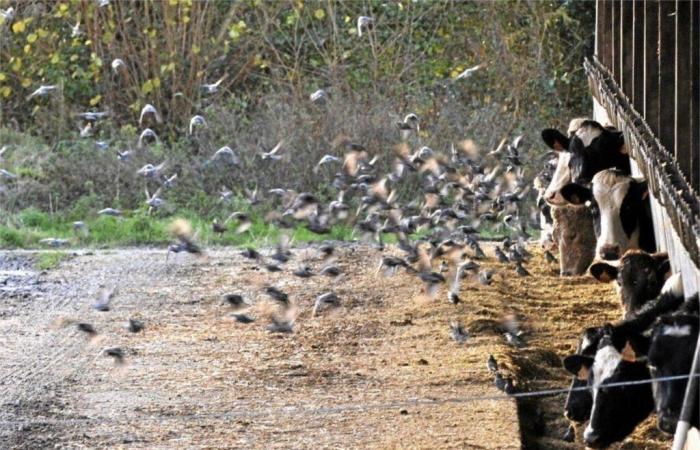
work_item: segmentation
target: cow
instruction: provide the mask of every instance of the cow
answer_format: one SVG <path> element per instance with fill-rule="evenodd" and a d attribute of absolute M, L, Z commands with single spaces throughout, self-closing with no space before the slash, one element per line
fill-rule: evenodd
<path fill-rule="evenodd" d="M 560 267 L 561 276 L 578 275 L 584 273 L 594 259 L 596 239 L 593 217 L 589 209 L 585 206 L 571 205 L 573 206 L 553 207 L 551 211 L 553 220 L 552 239 L 559 251 Z"/>
<path fill-rule="evenodd" d="M 630 175 L 630 165 L 628 152 L 625 146 L 623 134 L 613 128 L 607 128 L 592 120 L 580 119 L 573 119 L 569 126 L 569 138 L 555 129 L 544 129 L 541 134 L 543 141 L 552 149 L 559 153 L 559 159 L 550 184 L 545 193 L 545 201 L 554 206 L 561 206 L 567 204 L 560 192 L 561 188 L 571 183 L 586 185 L 591 182 L 594 175 L 603 169 L 616 168 Z"/>
<path fill-rule="evenodd" d="M 671 267 L 668 254 L 664 252 L 656 253 L 650 253 L 639 250 L 628 250 L 619 261 L 598 261 L 593 263 L 589 269 L 590 274 L 600 282 L 610 282 L 615 280 L 621 297 L 624 318 L 629 318 L 633 316 L 649 301 L 658 296 L 666 280 L 671 274 Z"/>
<path fill-rule="evenodd" d="M 542 140 L 558 154 L 558 161 L 550 182 L 542 196 L 551 209 L 551 215 L 561 217 L 559 223 L 554 219 L 553 230 L 559 229 L 559 240 L 554 239 L 554 244 L 559 246 L 560 254 L 560 271 L 562 275 L 577 275 L 583 273 L 593 260 L 591 249 L 589 245 L 589 224 L 593 221 L 592 215 L 583 210 L 561 211 L 557 213 L 557 209 L 570 208 L 570 204 L 564 198 L 561 193 L 562 188 L 572 183 L 588 184 L 597 171 L 610 167 L 616 167 L 629 173 L 629 159 L 624 143 L 623 135 L 617 130 L 603 127 L 597 122 L 579 118 L 571 121 L 567 136 L 555 129 L 546 129 L 542 131 Z M 566 241 L 567 232 L 585 236 L 577 242 Z"/>
<path fill-rule="evenodd" d="M 592 189 L 573 183 L 564 186 L 559 192 L 565 200 L 574 205 L 588 205 L 593 212 L 595 219 L 595 227 L 598 238 L 596 246 L 596 254 L 604 260 L 616 260 L 628 249 L 640 248 L 648 252 L 654 252 L 656 248 L 651 210 L 648 196 L 649 192 L 646 181 L 634 178 L 617 169 L 605 169 L 594 175 L 592 182 Z"/>
<path fill-rule="evenodd" d="M 660 318 L 655 325 L 652 332 L 651 342 L 647 356 L 648 367 L 654 379 L 665 377 L 689 374 L 691 367 L 698 336 L 698 330 L 700 319 L 697 314 L 689 314 L 666 315 Z M 687 379 L 668 381 L 653 381 L 653 390 L 659 429 L 667 433 L 674 433 L 681 411 L 687 385 Z M 700 429 L 700 405 L 696 404 L 690 421 L 690 425 Z M 697 307 L 698 302 L 696 297 L 686 302 Z"/>
<path fill-rule="evenodd" d="M 605 387 L 609 384 L 640 381 L 649 379 L 650 373 L 645 362 L 636 355 L 641 352 L 636 349 L 635 341 L 643 342 L 641 335 L 618 334 L 610 327 L 604 330 L 589 372 L 588 384 L 592 389 L 592 404 L 589 422 L 583 433 L 583 440 L 589 448 L 605 448 L 611 444 L 625 439 L 655 408 L 651 384 L 638 384 L 621 387 Z"/>
<path fill-rule="evenodd" d="M 652 326 L 656 319 L 662 315 L 677 310 L 684 302 L 682 278 L 680 274 L 675 274 L 668 279 L 658 297 L 644 306 L 635 317 L 623 321 L 613 326 L 590 327 L 583 332 L 576 353 L 568 356 L 563 361 L 563 367 L 574 376 L 571 386 L 576 387 L 589 385 L 591 372 L 600 342 L 606 329 L 611 334 L 617 338 L 617 346 L 624 349 L 626 342 L 621 342 L 620 336 L 635 336 L 637 344 L 641 341 L 640 334 Z M 593 397 L 589 391 L 570 391 L 566 399 L 564 415 L 570 420 L 581 423 L 586 421 L 589 417 L 593 406 Z M 636 345 L 638 349 L 644 345 Z"/>

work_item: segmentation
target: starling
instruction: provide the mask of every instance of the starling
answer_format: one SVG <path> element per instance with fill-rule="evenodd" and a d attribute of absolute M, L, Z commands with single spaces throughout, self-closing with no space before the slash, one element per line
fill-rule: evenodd
<path fill-rule="evenodd" d="M 239 314 L 235 313 L 231 315 L 237 322 L 245 324 L 253 323 L 256 320 L 246 314 Z"/>
<path fill-rule="evenodd" d="M 469 338 L 469 334 L 463 327 L 459 322 L 453 321 L 450 324 L 450 330 L 451 336 L 456 342 L 461 343 L 465 342 Z"/>
<path fill-rule="evenodd" d="M 127 330 L 132 333 L 136 333 L 140 332 L 144 329 L 144 325 L 141 321 L 134 319 L 129 319 L 129 320 L 126 327 Z"/>
<path fill-rule="evenodd" d="M 498 372 L 498 364 L 496 360 L 493 355 L 490 354 L 487 363 L 488 370 L 494 373 Z"/>
<path fill-rule="evenodd" d="M 115 364 L 120 365 L 124 364 L 124 353 L 122 349 L 118 347 L 110 347 L 112 348 L 107 348 L 103 350 L 103 353 L 107 356 L 114 358 Z"/>
<path fill-rule="evenodd" d="M 239 309 L 247 305 L 241 295 L 233 293 L 223 294 L 223 300 L 230 306 L 236 309 Z"/>
<path fill-rule="evenodd" d="M 556 263 L 558 262 L 556 257 L 548 250 L 545 250 L 544 255 L 546 262 L 551 263 Z"/>
<path fill-rule="evenodd" d="M 289 300 L 288 295 L 275 287 L 269 286 L 265 290 L 268 295 L 275 300 L 285 305 L 289 305 Z"/>

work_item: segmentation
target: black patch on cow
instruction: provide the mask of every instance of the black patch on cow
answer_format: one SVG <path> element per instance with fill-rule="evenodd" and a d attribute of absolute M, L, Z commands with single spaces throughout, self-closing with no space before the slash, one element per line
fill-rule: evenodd
<path fill-rule="evenodd" d="M 615 168 L 628 175 L 631 173 L 629 155 L 622 153 L 624 145 L 624 137 L 622 132 L 609 128 L 605 128 L 595 121 L 585 121 L 580 125 L 601 129 L 600 135 L 593 139 L 588 146 L 584 146 L 582 141 L 577 135 L 572 138 L 569 145 L 569 150 L 572 154 L 569 165 L 573 182 L 581 184 L 589 184 L 596 173 L 609 168 Z"/>
<path fill-rule="evenodd" d="M 591 189 L 588 188 L 576 183 L 569 183 L 561 188 L 560 191 L 562 197 L 570 203 L 576 205 L 580 205 L 592 200 L 593 200 L 593 195 Z"/>
<path fill-rule="evenodd" d="M 565 151 L 569 149 L 570 143 L 570 139 L 563 134 L 559 131 L 555 129 L 544 129 L 541 133 L 542 138 L 546 145 L 555 150 L 559 151 L 563 150 Z"/>
<path fill-rule="evenodd" d="M 688 374 L 691 368 L 695 345 L 697 341 L 699 317 L 694 314 L 672 315 L 661 317 L 653 329 L 650 349 L 648 353 L 648 366 L 653 367 L 651 374 L 653 378 L 667 377 Z M 683 403 L 687 384 L 687 380 L 677 380 L 673 381 L 655 381 L 655 401 L 659 428 L 663 431 L 672 434 L 675 430 Z M 664 335 L 664 330 L 669 326 L 690 327 L 690 334 L 682 336 L 676 336 Z M 700 405 L 696 405 L 693 409 L 693 415 L 691 419 L 691 426 L 700 428 Z"/>
<path fill-rule="evenodd" d="M 639 247 L 644 250 L 653 253 L 656 249 L 650 203 L 649 204 L 648 186 L 645 181 L 638 181 L 632 180 L 627 193 L 624 198 L 620 207 L 620 217 L 625 234 L 629 237 L 638 227 L 640 232 L 639 239 Z"/>
<path fill-rule="evenodd" d="M 659 295 L 670 272 L 670 260 L 666 253 L 651 254 L 639 251 L 632 251 L 625 254 L 620 261 L 620 267 L 616 277 L 620 289 L 621 299 L 625 310 L 632 314 L 636 314 L 642 306 Z M 594 266 L 589 269 L 593 272 Z"/>

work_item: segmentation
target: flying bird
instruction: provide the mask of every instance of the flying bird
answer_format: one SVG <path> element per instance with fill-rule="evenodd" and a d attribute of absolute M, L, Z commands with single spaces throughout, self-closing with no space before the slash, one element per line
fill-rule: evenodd
<path fill-rule="evenodd" d="M 55 91 L 58 87 L 55 85 L 42 85 L 28 96 L 26 98 L 27 101 L 30 100 L 35 97 L 44 97 Z"/>
<path fill-rule="evenodd" d="M 140 113 L 139 120 L 139 126 L 143 126 L 143 121 L 149 117 L 153 117 L 156 123 L 160 124 L 164 121 L 161 116 L 155 107 L 151 104 L 146 104 L 142 109 Z"/>
<path fill-rule="evenodd" d="M 118 287 L 114 286 L 109 288 L 105 287 L 101 289 L 98 295 L 97 301 L 93 305 L 92 303 L 92 308 L 96 310 L 101 312 L 105 312 L 110 310 L 110 304 L 114 297 L 116 293 L 117 288 Z"/>
<path fill-rule="evenodd" d="M 370 30 L 373 24 L 373 18 L 366 16 L 359 16 L 357 20 L 357 31 L 358 37 L 362 37 L 363 30 Z"/>

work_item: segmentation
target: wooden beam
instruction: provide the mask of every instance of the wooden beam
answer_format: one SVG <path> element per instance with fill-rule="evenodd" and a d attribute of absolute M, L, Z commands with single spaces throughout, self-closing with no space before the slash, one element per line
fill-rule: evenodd
<path fill-rule="evenodd" d="M 596 5 L 596 25 L 595 48 L 596 55 L 598 59 L 605 67 L 609 67 L 610 47 L 610 2 L 605 0 L 597 0 Z"/>
<path fill-rule="evenodd" d="M 615 81 L 619 83 L 619 67 L 618 63 L 619 59 L 619 43 L 620 13 L 620 4 L 619 0 L 610 0 L 611 10 L 611 23 L 610 46 L 611 51 L 609 68 Z"/>
<path fill-rule="evenodd" d="M 654 135 L 659 136 L 659 60 L 658 56 L 659 40 L 659 4 L 658 0 L 646 0 L 644 6 L 644 11 L 645 15 L 644 20 L 644 59 L 645 63 L 644 72 L 644 104 L 643 115 L 646 121 L 649 125 Z"/>
<path fill-rule="evenodd" d="M 675 25 L 676 1 L 659 1 L 659 10 L 659 130 L 657 134 L 663 146 L 671 153 L 675 154 L 675 125 L 674 121 L 675 115 L 675 107 L 674 103 L 675 95 Z"/>
<path fill-rule="evenodd" d="M 675 87 L 674 136 L 674 146 L 676 159 L 684 175 L 690 179 L 692 177 L 691 170 L 691 102 L 692 90 L 690 65 L 691 51 L 690 37 L 691 33 L 691 6 L 689 0 L 676 0 L 675 31 Z"/>
<path fill-rule="evenodd" d="M 628 1 L 622 1 L 620 4 L 620 12 L 621 16 L 620 27 L 620 73 L 620 85 L 623 92 L 632 99 L 634 90 L 633 85 L 633 6 L 634 2 Z"/>
<path fill-rule="evenodd" d="M 632 37 L 633 44 L 632 61 L 632 85 L 631 98 L 634 108 L 638 111 L 643 111 L 644 105 L 644 70 L 645 66 L 644 59 L 645 51 L 644 44 L 644 15 L 645 1 L 633 1 L 632 23 L 633 25 Z"/>
<path fill-rule="evenodd" d="M 690 167 L 691 177 L 690 182 L 696 193 L 700 193 L 700 2 L 694 1 L 691 4 L 691 27 L 690 38 L 691 49 L 690 53 L 691 73 L 690 79 L 692 92 L 691 99 L 691 169 Z"/>

